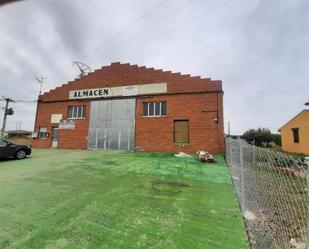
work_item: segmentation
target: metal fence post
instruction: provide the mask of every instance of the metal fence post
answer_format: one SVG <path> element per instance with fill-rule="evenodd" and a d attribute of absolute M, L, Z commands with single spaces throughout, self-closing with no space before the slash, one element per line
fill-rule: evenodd
<path fill-rule="evenodd" d="M 232 156 L 233 156 L 232 149 L 232 142 L 231 138 L 228 139 L 229 147 L 229 159 L 230 163 L 229 161 L 230 165 L 229 165 L 231 168 L 233 159 Z"/>
<path fill-rule="evenodd" d="M 305 162 L 307 165 L 306 177 L 307 193 L 307 206 L 306 204 L 307 210 L 307 229 L 306 233 L 307 231 L 306 247 L 308 249 L 309 247 L 309 157 L 305 157 Z"/>
<path fill-rule="evenodd" d="M 267 148 L 256 147 L 256 143 L 250 144 L 239 138 L 237 139 L 227 139 L 227 162 L 231 164 L 231 174 L 235 189 L 246 225 L 250 242 L 253 249 L 286 248 L 298 248 L 309 249 L 309 158 L 305 158 L 305 164 L 304 161 L 281 152 L 275 152 Z"/>
<path fill-rule="evenodd" d="M 253 151 L 252 156 L 253 154 L 253 166 L 255 166 L 256 160 L 255 156 L 256 158 L 255 144 L 255 140 L 253 140 L 253 148 L 252 146 Z"/>
<path fill-rule="evenodd" d="M 239 150 L 240 150 L 239 154 L 240 158 L 240 163 L 241 181 L 241 207 L 244 213 L 245 211 L 245 171 L 244 167 L 243 148 L 242 143 L 240 137 L 238 140 L 239 146 Z"/>

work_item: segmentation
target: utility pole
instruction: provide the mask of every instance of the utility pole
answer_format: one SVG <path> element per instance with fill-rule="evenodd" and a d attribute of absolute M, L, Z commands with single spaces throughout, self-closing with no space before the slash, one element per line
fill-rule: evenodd
<path fill-rule="evenodd" d="M 4 114 L 2 127 L 1 132 L 1 138 L 4 138 L 4 134 L 6 126 L 7 116 L 9 115 L 13 115 L 14 113 L 13 109 L 11 108 L 9 108 L 9 103 L 12 102 L 13 104 L 14 100 L 11 100 L 13 99 L 3 97 L 3 100 L 6 102 L 4 110 Z"/>
<path fill-rule="evenodd" d="M 16 130 L 21 130 L 21 125 L 22 121 L 18 121 L 14 123 L 16 123 Z"/>

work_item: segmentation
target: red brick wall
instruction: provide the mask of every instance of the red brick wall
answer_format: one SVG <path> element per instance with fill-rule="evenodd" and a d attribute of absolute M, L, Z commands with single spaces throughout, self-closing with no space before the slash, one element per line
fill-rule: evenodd
<path fill-rule="evenodd" d="M 222 81 L 213 80 L 206 78 L 202 78 L 198 76 L 192 77 L 189 75 L 183 75 L 179 73 L 171 73 L 170 71 L 156 70 L 153 68 L 139 67 L 136 65 L 114 63 L 109 66 L 106 66 L 91 73 L 84 77 L 76 79 L 67 83 L 48 92 L 41 96 L 40 99 L 47 101 L 64 100 L 68 99 L 69 91 L 72 90 L 86 89 L 107 87 L 122 86 L 156 83 L 161 83 L 168 82 L 168 93 L 198 92 L 203 91 L 213 91 L 222 90 Z"/>
<path fill-rule="evenodd" d="M 175 152 L 179 151 L 190 152 L 194 152 L 198 150 L 206 150 L 212 153 L 224 153 L 223 114 L 222 86 L 221 81 L 215 81 L 178 73 L 173 73 L 155 69 L 126 64 L 114 63 L 110 66 L 104 67 L 80 79 L 77 79 L 40 96 L 40 102 L 38 107 L 35 131 L 39 133 L 39 127 L 46 126 L 50 135 L 47 139 L 36 139 L 32 142 L 34 147 L 42 147 L 47 148 L 51 147 L 51 136 L 52 128 L 58 125 L 50 123 L 51 114 L 63 114 L 63 118 L 67 117 L 68 106 L 73 105 L 86 105 L 87 107 L 85 119 L 76 120 L 76 129 L 70 130 L 59 130 L 58 148 L 79 148 L 83 149 L 87 148 L 87 140 L 89 124 L 90 108 L 90 101 L 69 101 L 68 99 L 70 90 L 106 87 L 133 85 L 152 83 L 160 83 L 167 82 L 168 95 L 154 96 L 151 98 L 137 98 L 136 119 L 136 140 L 135 144 L 137 149 L 149 151 L 166 151 Z M 167 117 L 142 117 L 142 101 L 160 101 L 167 101 Z M 190 143 L 182 147 L 174 144 L 174 120 L 182 120 L 189 119 L 189 129 Z M 218 115 L 219 119 L 218 124 L 213 121 Z"/>
<path fill-rule="evenodd" d="M 86 105 L 86 117 L 83 119 L 77 119 L 76 122 L 75 129 L 60 129 L 58 139 L 58 148 L 74 148 L 87 149 L 87 139 L 89 126 L 90 108 L 90 101 L 67 101 L 69 102 L 45 103 L 38 103 L 37 118 L 35 128 L 35 132 L 39 133 L 39 127 L 47 127 L 47 132 L 49 133 L 49 137 L 45 139 L 41 139 L 37 138 L 33 140 L 33 147 L 47 148 L 51 147 L 51 140 L 52 128 L 58 126 L 58 124 L 51 124 L 50 122 L 52 114 L 63 114 L 63 119 L 67 118 L 68 106 L 79 105 Z"/>
<path fill-rule="evenodd" d="M 223 123 L 222 110 L 222 94 L 218 93 L 218 98 L 219 102 L 217 103 L 217 93 L 213 93 L 211 94 L 190 94 L 163 96 L 158 96 L 153 98 L 137 99 L 136 120 L 136 133 L 135 137 L 136 141 L 136 148 L 139 150 L 165 152 L 180 152 L 180 151 L 192 153 L 196 152 L 198 150 L 205 150 L 211 153 L 224 153 Z M 167 101 L 167 117 L 142 117 L 142 103 L 148 101 Z M 174 143 L 174 120 L 189 120 L 189 144 L 180 146 Z M 217 108 L 219 105 L 219 122 L 218 124 L 214 121 L 217 116 Z"/>

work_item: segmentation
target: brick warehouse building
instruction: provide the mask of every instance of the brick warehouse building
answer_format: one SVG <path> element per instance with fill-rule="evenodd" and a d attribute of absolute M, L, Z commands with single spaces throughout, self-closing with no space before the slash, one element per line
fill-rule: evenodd
<path fill-rule="evenodd" d="M 35 125 L 35 131 L 37 135 L 33 143 L 33 147 L 46 148 L 54 147 L 59 148 L 100 149 L 133 150 L 168 152 L 177 152 L 182 151 L 192 153 L 198 150 L 206 150 L 212 153 L 224 153 L 223 102 L 222 82 L 204 78 L 196 77 L 128 64 L 113 63 L 94 71 L 85 76 L 78 78 L 39 96 Z"/>

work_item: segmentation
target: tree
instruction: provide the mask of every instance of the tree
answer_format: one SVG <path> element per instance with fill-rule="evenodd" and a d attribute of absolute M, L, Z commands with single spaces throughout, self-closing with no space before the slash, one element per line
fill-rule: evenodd
<path fill-rule="evenodd" d="M 281 146 L 281 134 L 272 134 L 273 140 L 273 141 L 276 145 Z"/>
<path fill-rule="evenodd" d="M 244 133 L 241 137 L 243 139 L 247 141 L 248 143 L 253 144 L 253 143 L 258 146 L 262 146 L 269 147 L 274 140 L 273 136 L 270 130 L 269 129 L 261 128 L 256 129 L 258 130 L 252 129 L 250 129 Z"/>

